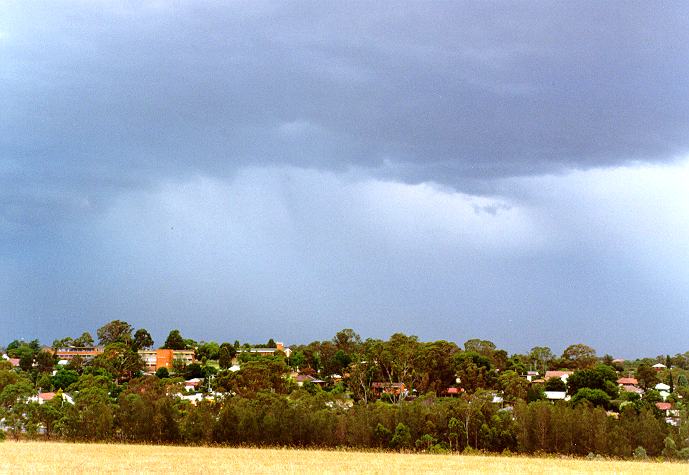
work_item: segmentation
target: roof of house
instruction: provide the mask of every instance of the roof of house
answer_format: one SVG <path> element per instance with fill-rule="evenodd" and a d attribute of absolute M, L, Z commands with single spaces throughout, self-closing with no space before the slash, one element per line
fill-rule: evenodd
<path fill-rule="evenodd" d="M 459 394 L 460 391 L 459 388 L 453 387 L 451 387 L 447 389 L 447 393 L 450 394 Z"/>
<path fill-rule="evenodd" d="M 625 378 L 619 378 L 616 382 L 620 385 L 637 385 L 639 381 L 635 378 L 627 377 Z"/>
<path fill-rule="evenodd" d="M 316 378 L 312 376 L 304 374 L 298 374 L 295 378 L 296 381 L 299 382 L 312 382 L 317 379 Z"/>
<path fill-rule="evenodd" d="M 38 398 L 44 401 L 49 401 L 53 399 L 56 395 L 56 393 L 54 392 L 47 392 L 43 393 L 40 393 L 38 394 Z"/>
<path fill-rule="evenodd" d="M 375 388 L 404 388 L 404 383 L 398 383 L 378 382 L 373 382 L 371 386 Z"/>
<path fill-rule="evenodd" d="M 663 411 L 668 410 L 669 410 L 672 408 L 672 404 L 671 403 L 663 402 L 657 402 L 655 405 L 658 409 Z"/>
<path fill-rule="evenodd" d="M 639 394 L 643 394 L 643 390 L 637 386 L 633 385 L 624 385 L 623 384 L 622 389 L 627 392 L 631 392 Z"/>
<path fill-rule="evenodd" d="M 544 378 L 545 379 L 547 380 L 553 378 L 561 378 L 564 376 L 569 376 L 574 372 L 570 371 L 546 371 Z"/>
<path fill-rule="evenodd" d="M 667 366 L 661 363 L 657 363 L 652 366 L 654 368 L 667 368 Z"/>
<path fill-rule="evenodd" d="M 8 360 L 12 365 L 14 367 L 18 367 L 20 363 L 20 359 L 16 358 L 9 358 Z"/>
<path fill-rule="evenodd" d="M 670 389 L 670 386 L 662 382 L 655 385 L 655 389 L 661 391 L 666 390 L 666 391 Z"/>

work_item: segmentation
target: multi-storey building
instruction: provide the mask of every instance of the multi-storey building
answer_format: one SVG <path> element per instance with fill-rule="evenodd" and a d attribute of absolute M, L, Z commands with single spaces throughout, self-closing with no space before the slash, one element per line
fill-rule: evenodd
<path fill-rule="evenodd" d="M 104 351 L 103 347 L 95 347 L 66 347 L 60 348 L 55 351 L 55 356 L 60 360 L 65 360 L 70 361 L 76 356 L 81 357 L 85 362 L 89 362 Z"/>
<path fill-rule="evenodd" d="M 174 361 L 178 360 L 183 362 L 184 366 L 195 362 L 195 354 L 194 350 L 151 349 L 152 350 L 139 350 L 138 352 L 145 364 L 145 372 L 152 373 L 159 369 L 164 367 L 168 369 L 172 368 Z"/>

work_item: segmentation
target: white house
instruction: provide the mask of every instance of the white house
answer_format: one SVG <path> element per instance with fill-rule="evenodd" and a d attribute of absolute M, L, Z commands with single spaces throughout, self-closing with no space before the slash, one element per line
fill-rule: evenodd
<path fill-rule="evenodd" d="M 548 400 L 552 401 L 563 400 L 568 401 L 570 398 L 565 391 L 545 391 L 545 395 Z"/>

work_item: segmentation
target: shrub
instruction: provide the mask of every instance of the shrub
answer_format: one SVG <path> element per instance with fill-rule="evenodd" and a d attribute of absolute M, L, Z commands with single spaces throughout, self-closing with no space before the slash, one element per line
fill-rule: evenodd
<path fill-rule="evenodd" d="M 634 458 L 639 459 L 646 459 L 648 458 L 646 450 L 645 450 L 641 445 L 634 450 L 633 454 Z"/>

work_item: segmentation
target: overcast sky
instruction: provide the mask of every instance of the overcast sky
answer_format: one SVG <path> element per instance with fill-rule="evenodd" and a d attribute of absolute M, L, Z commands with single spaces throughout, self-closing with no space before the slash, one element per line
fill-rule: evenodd
<path fill-rule="evenodd" d="M 173 327 L 194 339 L 303 342 L 330 338 L 341 328 L 353 328 L 365 337 L 386 338 L 396 331 L 462 343 L 473 336 L 488 339 L 513 353 L 543 344 L 560 353 L 567 344 L 585 342 L 603 353 L 627 357 L 689 351 L 689 7 L 688 3 L 608 2 L 272 2 L 140 1 L 122 2 L 17 0 L 0 2 L 0 345 L 16 338 L 51 340 L 90 331 L 115 318 L 149 329 L 159 344 Z"/>

